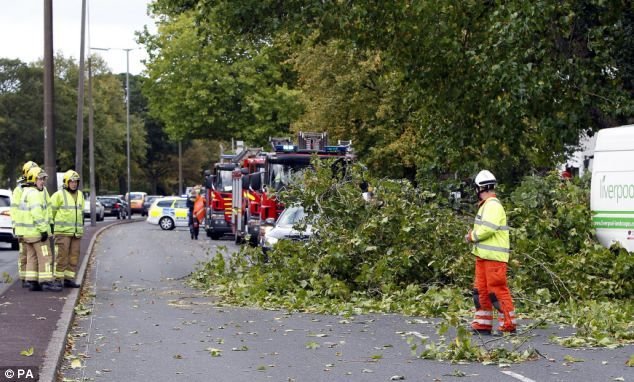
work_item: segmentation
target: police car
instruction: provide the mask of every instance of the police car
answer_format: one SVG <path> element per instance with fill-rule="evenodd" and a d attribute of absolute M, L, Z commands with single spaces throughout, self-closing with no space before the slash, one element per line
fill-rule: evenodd
<path fill-rule="evenodd" d="M 188 227 L 188 209 L 186 205 L 187 199 L 183 197 L 175 197 L 170 197 L 160 198 L 154 201 L 148 212 L 147 222 L 151 224 L 157 224 L 164 230 L 172 230 L 176 227 Z"/>

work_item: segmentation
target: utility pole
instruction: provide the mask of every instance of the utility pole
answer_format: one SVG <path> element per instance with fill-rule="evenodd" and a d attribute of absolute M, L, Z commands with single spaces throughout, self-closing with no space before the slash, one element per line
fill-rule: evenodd
<path fill-rule="evenodd" d="M 130 101 L 129 73 L 129 53 L 132 48 L 123 49 L 126 53 L 126 115 L 127 137 L 127 182 L 128 196 L 127 200 L 128 206 L 128 219 L 132 219 L 131 204 L 131 186 L 130 163 Z"/>
<path fill-rule="evenodd" d="M 182 140 L 179 140 L 178 145 L 178 175 L 179 179 L 178 194 L 179 196 L 183 195 L 183 187 L 182 166 Z"/>
<path fill-rule="evenodd" d="M 44 0 L 44 80 L 43 78 L 44 91 L 44 169 L 48 176 L 47 188 L 53 192 L 57 190 L 56 162 L 55 143 L 54 114 L 54 83 L 53 40 L 53 7 L 52 0 Z"/>
<path fill-rule="evenodd" d="M 89 54 L 88 63 L 88 89 L 89 111 L 89 117 L 88 121 L 89 129 L 89 165 L 90 187 L 90 223 L 92 227 L 96 227 L 96 193 L 95 180 L 94 157 L 94 107 L 92 95 L 92 75 L 91 58 Z"/>
<path fill-rule="evenodd" d="M 85 30 L 86 8 L 86 0 L 82 0 L 81 30 L 80 47 L 78 89 L 77 112 L 76 137 L 75 170 L 83 181 L 83 170 L 83 127 L 84 121 L 83 117 L 84 97 L 84 70 L 85 42 Z"/>

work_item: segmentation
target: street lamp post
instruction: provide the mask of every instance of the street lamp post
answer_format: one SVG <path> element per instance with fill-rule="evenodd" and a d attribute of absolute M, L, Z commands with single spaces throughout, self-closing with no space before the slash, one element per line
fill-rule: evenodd
<path fill-rule="evenodd" d="M 130 98 L 129 75 L 129 52 L 134 48 L 101 48 L 91 47 L 91 49 L 96 50 L 106 51 L 113 50 L 119 50 L 127 52 L 126 53 L 126 123 L 127 137 L 126 141 L 127 163 L 127 189 L 128 219 L 131 219 L 131 183 L 130 160 Z"/>

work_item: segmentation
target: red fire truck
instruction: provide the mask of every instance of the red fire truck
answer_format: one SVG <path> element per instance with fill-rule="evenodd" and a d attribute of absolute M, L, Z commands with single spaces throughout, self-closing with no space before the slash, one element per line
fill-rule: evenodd
<path fill-rule="evenodd" d="M 250 235 L 250 243 L 257 245 L 262 235 L 262 229 L 267 225 L 273 225 L 285 207 L 270 193 L 280 190 L 288 185 L 292 179 L 309 167 L 312 155 L 316 155 L 322 159 L 336 159 L 340 158 L 345 161 L 352 160 L 351 145 L 349 141 L 340 141 L 334 146 L 328 146 L 327 133 L 298 132 L 297 144 L 293 144 L 290 138 L 271 138 L 272 152 L 266 154 L 262 163 L 262 171 L 246 172 L 237 168 L 233 173 L 232 202 L 233 206 L 231 219 L 236 242 L 242 242 L 246 236 Z"/>
<path fill-rule="evenodd" d="M 212 172 L 208 172 L 205 178 L 206 194 L 206 199 L 208 203 L 205 222 L 205 229 L 209 237 L 216 240 L 226 234 L 234 233 L 232 221 L 232 174 L 235 169 L 246 174 L 251 172 L 262 171 L 264 160 L 258 158 L 261 148 L 249 148 L 237 154 L 227 154 L 223 155 L 220 162 L 215 164 Z"/>

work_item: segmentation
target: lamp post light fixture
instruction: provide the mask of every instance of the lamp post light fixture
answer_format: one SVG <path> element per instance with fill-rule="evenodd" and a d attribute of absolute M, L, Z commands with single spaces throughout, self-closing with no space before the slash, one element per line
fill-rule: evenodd
<path fill-rule="evenodd" d="M 129 75 L 129 52 L 135 48 L 102 48 L 92 47 L 89 49 L 105 51 L 114 50 L 126 51 L 126 98 L 125 96 L 126 104 L 126 123 L 127 137 L 126 141 L 127 163 L 127 198 L 128 210 L 128 219 L 131 219 L 131 183 L 130 160 L 130 98 Z"/>

